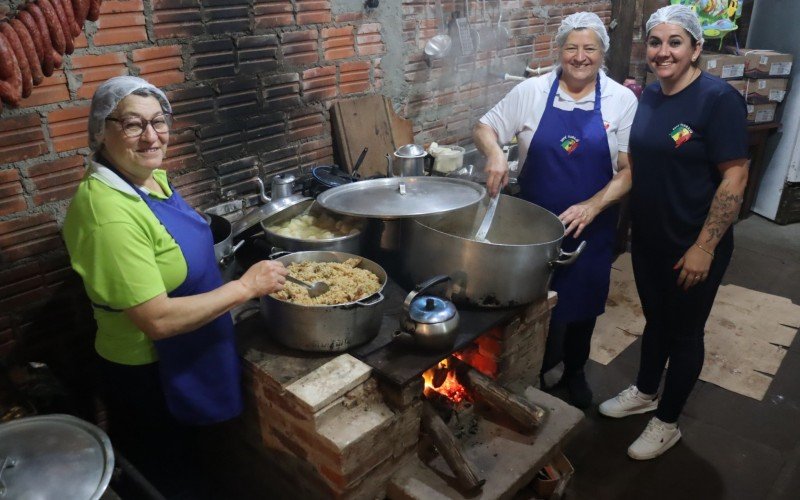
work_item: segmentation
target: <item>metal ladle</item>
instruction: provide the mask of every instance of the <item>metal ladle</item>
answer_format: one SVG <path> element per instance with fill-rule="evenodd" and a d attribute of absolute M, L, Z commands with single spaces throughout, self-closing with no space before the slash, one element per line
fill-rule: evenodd
<path fill-rule="evenodd" d="M 326 283 L 319 281 L 310 284 L 298 279 L 291 276 L 292 275 L 287 275 L 286 278 L 287 280 L 304 287 L 308 290 L 309 297 L 314 298 L 323 294 L 329 291 L 329 287 Z"/>
<path fill-rule="evenodd" d="M 450 37 L 445 31 L 445 24 L 444 22 L 442 8 L 440 0 L 435 0 L 436 17 L 438 17 L 440 24 L 440 32 L 428 41 L 424 49 L 424 53 L 431 59 L 440 59 L 445 57 L 449 52 L 452 45 L 452 41 Z"/>

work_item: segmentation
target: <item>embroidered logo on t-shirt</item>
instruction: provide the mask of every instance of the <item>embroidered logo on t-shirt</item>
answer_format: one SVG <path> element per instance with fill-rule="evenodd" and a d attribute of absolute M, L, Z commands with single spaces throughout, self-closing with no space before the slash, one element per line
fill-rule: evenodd
<path fill-rule="evenodd" d="M 693 131 L 688 125 L 684 124 L 679 124 L 674 127 L 670 133 L 671 138 L 675 141 L 675 148 L 679 147 L 683 144 L 691 139 Z"/>
<path fill-rule="evenodd" d="M 561 138 L 561 147 L 569 154 L 575 151 L 579 145 L 579 140 L 573 136 L 569 135 Z"/>

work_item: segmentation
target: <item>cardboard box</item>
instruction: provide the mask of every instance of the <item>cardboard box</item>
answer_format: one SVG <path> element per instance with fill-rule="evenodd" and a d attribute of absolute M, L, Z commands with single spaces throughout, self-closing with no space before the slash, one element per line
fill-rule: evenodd
<path fill-rule="evenodd" d="M 750 80 L 728 80 L 728 83 L 738 91 L 742 96 L 746 98 L 747 90 L 747 85 Z"/>
<path fill-rule="evenodd" d="M 755 104 L 764 104 L 770 102 L 778 103 L 783 101 L 785 97 L 788 81 L 786 78 L 769 78 L 767 79 L 747 79 L 746 92 L 745 96 L 748 103 Z"/>
<path fill-rule="evenodd" d="M 762 123 L 774 121 L 777 104 L 773 103 L 769 103 L 765 104 L 748 104 L 747 109 L 748 113 L 747 118 L 748 123 Z"/>
<path fill-rule="evenodd" d="M 708 53 L 702 53 L 700 61 L 700 68 L 708 73 L 719 77 L 723 79 L 740 79 L 744 76 L 745 68 L 745 57 L 740 55 L 735 55 Z"/>
<path fill-rule="evenodd" d="M 793 57 L 792 55 L 769 50 L 746 50 L 742 52 L 745 62 L 745 75 L 749 78 L 788 78 L 791 72 Z"/>

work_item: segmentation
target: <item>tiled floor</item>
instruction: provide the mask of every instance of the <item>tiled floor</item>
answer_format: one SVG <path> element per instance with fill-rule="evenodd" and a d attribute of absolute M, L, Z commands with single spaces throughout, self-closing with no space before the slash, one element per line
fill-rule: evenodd
<path fill-rule="evenodd" d="M 626 449 L 644 428 L 650 416 L 640 415 L 619 420 L 600 416 L 595 406 L 589 410 L 583 427 L 564 450 L 577 471 L 567 490 L 568 498 L 580 500 L 629 499 L 775 500 L 800 498 L 800 341 L 796 337 L 762 402 L 739 395 L 702 381 L 697 383 L 680 420 L 683 438 L 674 448 L 660 458 L 645 462 L 637 462 L 626 457 Z M 779 226 L 755 214 L 736 225 L 736 250 L 723 284 L 733 284 L 789 298 L 800 305 L 800 224 Z M 638 364 L 639 340 L 606 367 L 590 361 L 587 370 L 589 380 L 594 390 L 596 403 L 611 397 L 634 380 Z"/>

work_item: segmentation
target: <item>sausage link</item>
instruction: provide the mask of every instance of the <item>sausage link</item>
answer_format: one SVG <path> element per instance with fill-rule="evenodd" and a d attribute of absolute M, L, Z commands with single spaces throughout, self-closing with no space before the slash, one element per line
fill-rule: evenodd
<path fill-rule="evenodd" d="M 100 7 L 103 0 L 89 0 L 89 8 L 87 14 L 87 20 L 95 22 L 99 18 L 100 12 Z"/>
<path fill-rule="evenodd" d="M 54 4 L 60 3 L 61 9 L 65 16 L 66 23 L 69 28 L 69 33 L 71 38 L 75 38 L 81 34 L 81 30 L 75 21 L 75 17 L 72 5 L 71 0 L 53 0 Z"/>
<path fill-rule="evenodd" d="M 41 34 L 35 21 L 30 14 L 30 13 L 24 10 L 21 10 L 16 13 L 17 18 L 25 25 L 34 44 L 37 56 L 41 64 L 44 55 L 42 43 L 40 38 Z"/>
<path fill-rule="evenodd" d="M 52 4 L 47 0 L 38 0 L 37 4 L 41 11 L 47 24 L 48 30 L 53 47 L 59 54 L 63 54 L 65 51 L 65 35 Z M 29 6 L 34 4 L 28 4 Z"/>
<path fill-rule="evenodd" d="M 55 49 L 51 49 L 51 51 L 54 67 L 55 69 L 59 69 L 61 68 L 63 63 L 63 59 L 62 55 L 58 53 Z"/>
<path fill-rule="evenodd" d="M 27 98 L 31 94 L 33 87 L 32 75 L 24 49 L 18 36 L 14 30 L 6 21 L 0 22 L 0 31 L 4 36 L 14 52 L 21 74 L 22 90 L 21 94 L 23 98 Z"/>
<path fill-rule="evenodd" d="M 48 77 L 52 75 L 54 66 L 53 54 L 54 50 L 44 15 L 39 7 L 32 3 L 28 3 L 25 11 L 35 23 L 39 31 L 39 39 L 42 45 L 43 58 L 42 61 L 42 70 L 44 75 Z"/>
<path fill-rule="evenodd" d="M 4 101 L 9 104 L 16 106 L 21 99 L 22 85 L 22 77 L 21 72 L 12 48 L 5 37 L 0 32 L 0 100 Z"/>
<path fill-rule="evenodd" d="M 36 52 L 34 43 L 25 25 L 19 19 L 12 19 L 9 23 L 16 33 L 20 41 L 28 62 L 30 72 L 31 72 L 33 85 L 38 85 L 43 81 L 43 76 L 40 63 Z"/>
<path fill-rule="evenodd" d="M 76 22 L 79 28 L 83 29 L 84 24 L 89 8 L 89 0 L 72 0 L 72 4 Z"/>
<path fill-rule="evenodd" d="M 56 13 L 59 24 L 60 23 L 65 40 L 65 53 L 69 55 L 74 52 L 74 47 L 73 38 L 71 34 L 71 27 L 69 23 L 60 0 L 38 0 L 41 2 L 46 1 L 50 3 Z"/>

